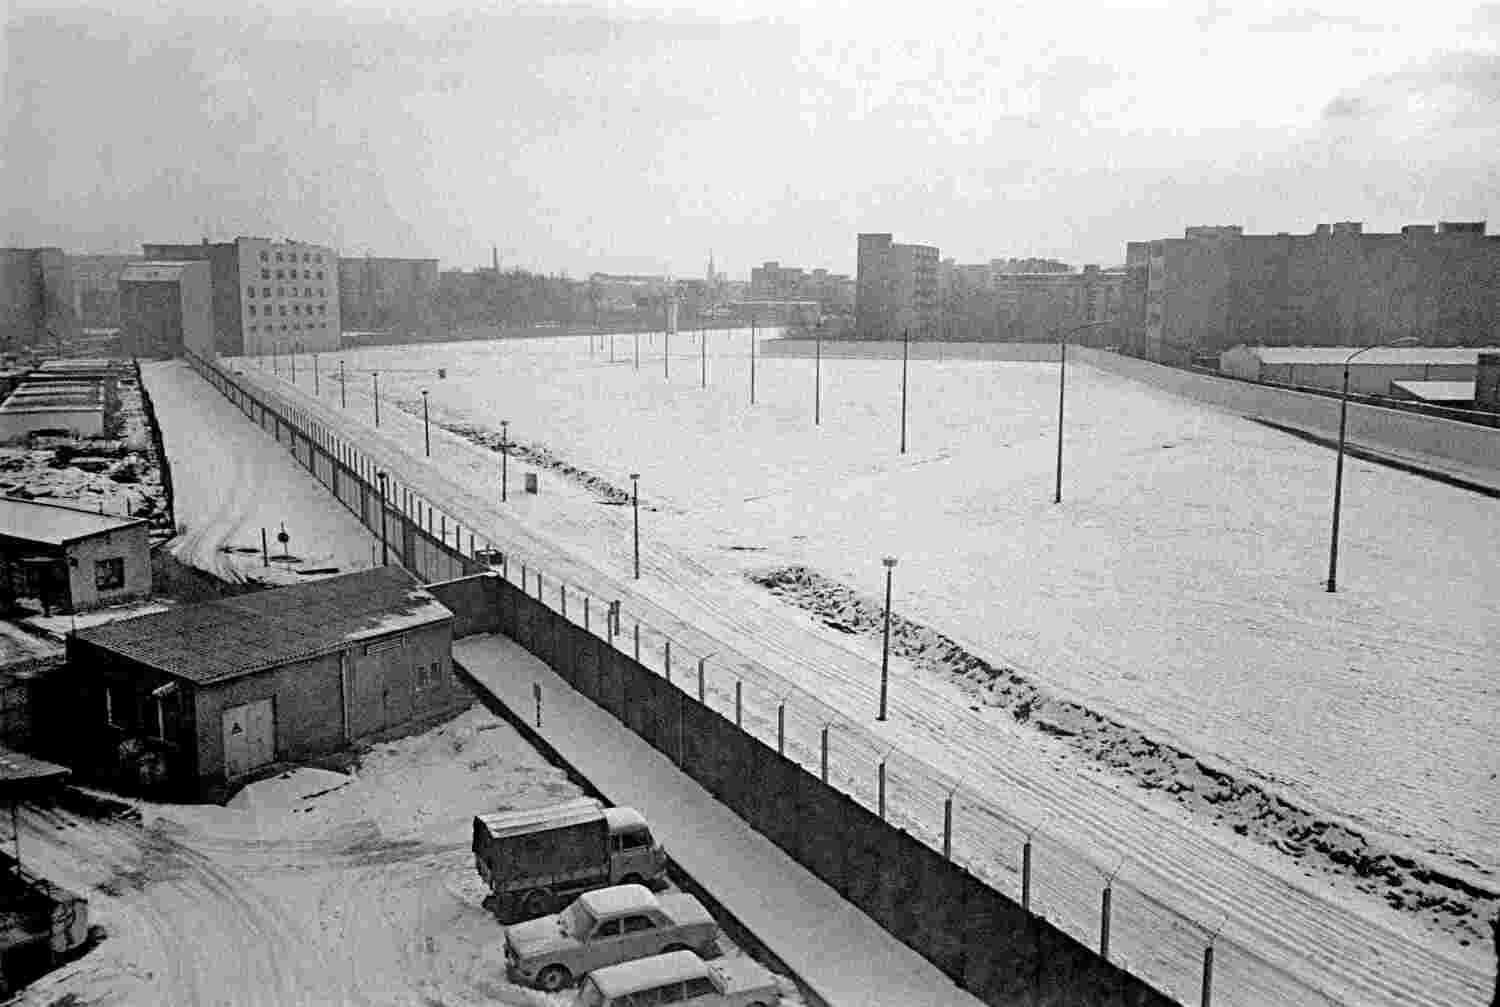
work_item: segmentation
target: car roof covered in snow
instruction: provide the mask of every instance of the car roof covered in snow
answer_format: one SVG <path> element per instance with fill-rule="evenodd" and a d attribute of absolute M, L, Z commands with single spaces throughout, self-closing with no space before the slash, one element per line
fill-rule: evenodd
<path fill-rule="evenodd" d="M 625 884 L 598 889 L 580 895 L 579 900 L 591 914 L 597 918 L 608 917 L 628 912 L 658 907 L 657 899 L 648 888 L 639 884 Z"/>
<path fill-rule="evenodd" d="M 604 810 L 609 829 L 612 833 L 616 833 L 646 828 L 647 824 L 645 818 L 639 812 L 632 808 L 611 807 Z"/>
<path fill-rule="evenodd" d="M 626 995 L 668 983 L 706 976 L 710 974 L 709 966 L 695 953 L 688 949 L 635 960 L 599 969 L 590 973 L 590 977 L 603 995 L 610 998 Z"/>
<path fill-rule="evenodd" d="M 185 606 L 77 631 L 75 638 L 203 686 L 336 651 L 355 643 L 368 642 L 452 619 L 452 612 L 416 584 L 411 575 L 397 567 L 382 567 L 298 585 Z"/>

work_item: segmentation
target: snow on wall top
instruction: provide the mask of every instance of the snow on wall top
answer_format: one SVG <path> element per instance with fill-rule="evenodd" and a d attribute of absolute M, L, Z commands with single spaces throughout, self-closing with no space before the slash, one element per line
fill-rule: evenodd
<path fill-rule="evenodd" d="M 78 631 L 76 638 L 203 686 L 338 650 L 354 640 L 369 640 L 451 620 L 453 613 L 417 585 L 409 574 L 397 567 L 382 567 L 303 584 L 188 606 Z"/>
<path fill-rule="evenodd" d="M 1415 347 L 1377 347 L 1361 354 L 1355 362 L 1362 364 L 1415 365 L 1476 365 L 1479 352 L 1496 352 L 1494 347 Z M 1342 364 L 1359 346 L 1300 347 L 1239 346 L 1228 352 L 1240 351 L 1256 357 L 1266 364 Z"/>

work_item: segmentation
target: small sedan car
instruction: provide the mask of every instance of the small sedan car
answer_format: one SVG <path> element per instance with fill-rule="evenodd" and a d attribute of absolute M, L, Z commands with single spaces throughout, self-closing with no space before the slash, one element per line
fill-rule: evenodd
<path fill-rule="evenodd" d="M 777 1007 L 781 1004 L 776 977 L 750 959 L 724 959 L 707 963 L 689 950 L 635 960 L 598 970 L 583 980 L 573 1007 L 653 1007 L 680 1004 L 690 1007 Z"/>
<path fill-rule="evenodd" d="M 691 895 L 673 892 L 658 896 L 642 885 L 618 885 L 583 894 L 560 913 L 506 927 L 505 952 L 509 979 L 553 992 L 597 969 L 665 952 L 691 949 L 709 956 L 718 952 L 719 927 L 701 903 Z"/>

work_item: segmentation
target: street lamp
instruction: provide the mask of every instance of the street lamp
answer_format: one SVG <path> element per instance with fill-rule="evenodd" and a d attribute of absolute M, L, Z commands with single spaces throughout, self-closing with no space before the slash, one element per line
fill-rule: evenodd
<path fill-rule="evenodd" d="M 382 566 L 388 565 L 387 517 L 386 512 L 387 474 L 384 470 L 380 470 L 376 473 L 380 488 L 380 523 L 382 558 Z"/>
<path fill-rule="evenodd" d="M 509 420 L 501 420 L 502 432 L 501 450 L 502 456 L 502 503 L 508 499 L 508 429 Z"/>
<path fill-rule="evenodd" d="M 909 329 L 903 329 L 903 357 L 900 425 L 900 454 L 904 455 L 906 451 L 907 437 L 907 398 L 909 347 Z"/>
<path fill-rule="evenodd" d="M 340 404 L 342 409 L 346 407 L 346 387 L 345 364 L 344 360 L 340 358 L 339 366 Z"/>
<path fill-rule="evenodd" d="M 1403 337 L 1386 343 L 1367 346 L 1350 353 L 1344 362 L 1343 368 L 1339 428 L 1328 575 L 1325 589 L 1330 593 L 1336 592 L 1336 581 L 1341 509 L 1342 481 L 1350 371 L 1350 363 L 1358 356 L 1373 349 L 1416 345 L 1420 340 L 1415 337 Z"/>
<path fill-rule="evenodd" d="M 423 407 L 424 435 L 424 449 L 426 457 L 430 457 L 431 452 L 430 447 L 430 431 L 428 407 L 428 390 L 424 388 L 421 391 Z"/>
<path fill-rule="evenodd" d="M 632 499 L 634 530 L 634 579 L 639 580 L 640 576 L 639 523 L 638 496 L 638 487 L 639 473 L 631 473 L 630 478 L 632 482 Z"/>
<path fill-rule="evenodd" d="M 372 372 L 374 408 L 374 425 L 378 430 L 379 424 L 379 403 L 378 372 Z"/>
<path fill-rule="evenodd" d="M 1057 458 L 1054 504 L 1060 503 L 1062 491 L 1063 431 L 1064 404 L 1067 338 L 1074 333 L 1090 328 L 1111 324 L 1107 319 L 1081 324 L 1070 329 L 1062 331 L 1059 337 L 1060 361 Z"/>
<path fill-rule="evenodd" d="M 887 706 L 889 662 L 892 584 L 892 572 L 898 561 L 894 556 L 883 557 L 882 562 L 886 569 L 886 586 L 883 643 L 879 709 L 877 720 L 884 722 L 887 718 Z"/>
<path fill-rule="evenodd" d="M 752 315 L 751 323 L 750 358 L 750 402 L 753 406 L 755 402 L 755 388 L 756 334 L 757 322 L 755 316 Z"/>
<path fill-rule="evenodd" d="M 293 384 L 296 385 L 296 357 L 297 345 L 295 341 L 290 344 L 290 377 Z"/>
<path fill-rule="evenodd" d="M 821 411 L 821 404 L 820 400 L 821 386 L 820 372 L 821 368 L 821 340 L 823 329 L 823 322 L 820 318 L 815 328 L 815 425 L 820 425 Z"/>

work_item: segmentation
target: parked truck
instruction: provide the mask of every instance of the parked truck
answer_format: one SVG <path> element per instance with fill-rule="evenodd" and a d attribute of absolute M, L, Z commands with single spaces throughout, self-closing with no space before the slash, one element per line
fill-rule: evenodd
<path fill-rule="evenodd" d="M 642 815 L 630 808 L 607 808 L 594 799 L 582 798 L 542 808 L 479 815 L 474 818 L 472 847 L 478 872 L 493 895 L 492 909 L 503 924 L 553 913 L 583 892 L 619 884 L 649 884 L 663 877 L 667 858 Z"/>

